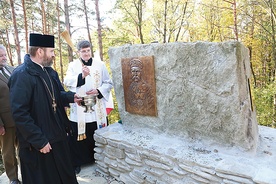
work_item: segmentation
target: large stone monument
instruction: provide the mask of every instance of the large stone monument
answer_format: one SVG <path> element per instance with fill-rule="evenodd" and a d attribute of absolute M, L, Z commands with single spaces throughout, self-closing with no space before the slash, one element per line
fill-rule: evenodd
<path fill-rule="evenodd" d="M 94 136 L 97 146 L 95 156 L 97 165 L 104 173 L 109 174 L 126 183 L 270 183 L 276 181 L 276 177 L 264 177 L 257 168 L 265 168 L 265 173 L 276 172 L 275 166 L 267 167 L 267 163 L 275 158 L 267 148 L 274 149 L 272 134 L 268 134 L 269 139 L 259 136 L 255 110 L 250 88 L 250 64 L 248 50 L 239 42 L 210 43 L 204 42 L 197 42 L 195 43 L 178 43 L 138 45 L 128 45 L 117 48 L 110 48 L 109 53 L 115 92 L 122 124 L 116 123 L 96 131 Z M 268 159 L 258 160 L 260 149 Z M 252 156 L 252 160 L 247 159 Z"/>

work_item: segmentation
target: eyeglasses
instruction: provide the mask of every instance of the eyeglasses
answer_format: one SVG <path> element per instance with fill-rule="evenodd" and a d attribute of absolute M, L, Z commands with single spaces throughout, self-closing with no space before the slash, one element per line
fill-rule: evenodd
<path fill-rule="evenodd" d="M 91 51 L 89 48 L 88 50 L 84 50 L 78 51 L 83 54 L 86 53 L 90 53 Z"/>

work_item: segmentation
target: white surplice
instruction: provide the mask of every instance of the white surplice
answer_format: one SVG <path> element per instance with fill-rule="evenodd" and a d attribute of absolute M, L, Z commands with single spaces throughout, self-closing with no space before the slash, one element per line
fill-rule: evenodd
<path fill-rule="evenodd" d="M 80 60 L 75 60 L 69 64 L 68 68 L 64 82 L 65 85 L 70 91 L 75 92 L 80 96 L 86 96 L 86 92 L 92 89 L 98 89 L 104 97 L 101 99 L 96 98 L 96 105 L 93 107 L 94 111 L 90 112 L 84 113 L 85 108 L 76 104 L 77 103 L 70 104 L 70 114 L 69 119 L 74 122 L 78 123 L 78 134 L 85 133 L 85 123 L 97 121 L 97 127 L 99 128 L 103 127 L 107 125 L 106 120 L 106 105 L 110 97 L 110 90 L 112 89 L 113 85 L 112 81 L 110 77 L 107 69 L 103 61 L 93 59 L 92 66 L 87 66 L 90 70 L 90 75 L 85 78 L 85 85 L 76 88 L 78 81 L 78 77 L 81 72 L 82 74 L 82 64 Z"/>

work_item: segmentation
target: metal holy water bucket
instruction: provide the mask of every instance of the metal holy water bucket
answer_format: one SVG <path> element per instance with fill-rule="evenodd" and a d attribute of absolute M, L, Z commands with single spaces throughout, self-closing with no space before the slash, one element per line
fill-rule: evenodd
<path fill-rule="evenodd" d="M 83 102 L 82 100 L 81 104 L 84 108 L 85 107 L 84 113 L 85 111 L 85 113 L 88 112 L 92 112 L 94 111 L 93 107 L 96 103 L 96 95 L 89 95 L 82 97 Z"/>

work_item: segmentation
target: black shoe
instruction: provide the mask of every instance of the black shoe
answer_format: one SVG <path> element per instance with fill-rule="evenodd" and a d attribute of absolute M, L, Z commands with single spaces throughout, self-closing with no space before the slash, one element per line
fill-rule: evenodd
<path fill-rule="evenodd" d="M 79 174 L 81 170 L 81 168 L 82 167 L 78 166 L 76 167 L 75 168 L 75 174 Z"/>

